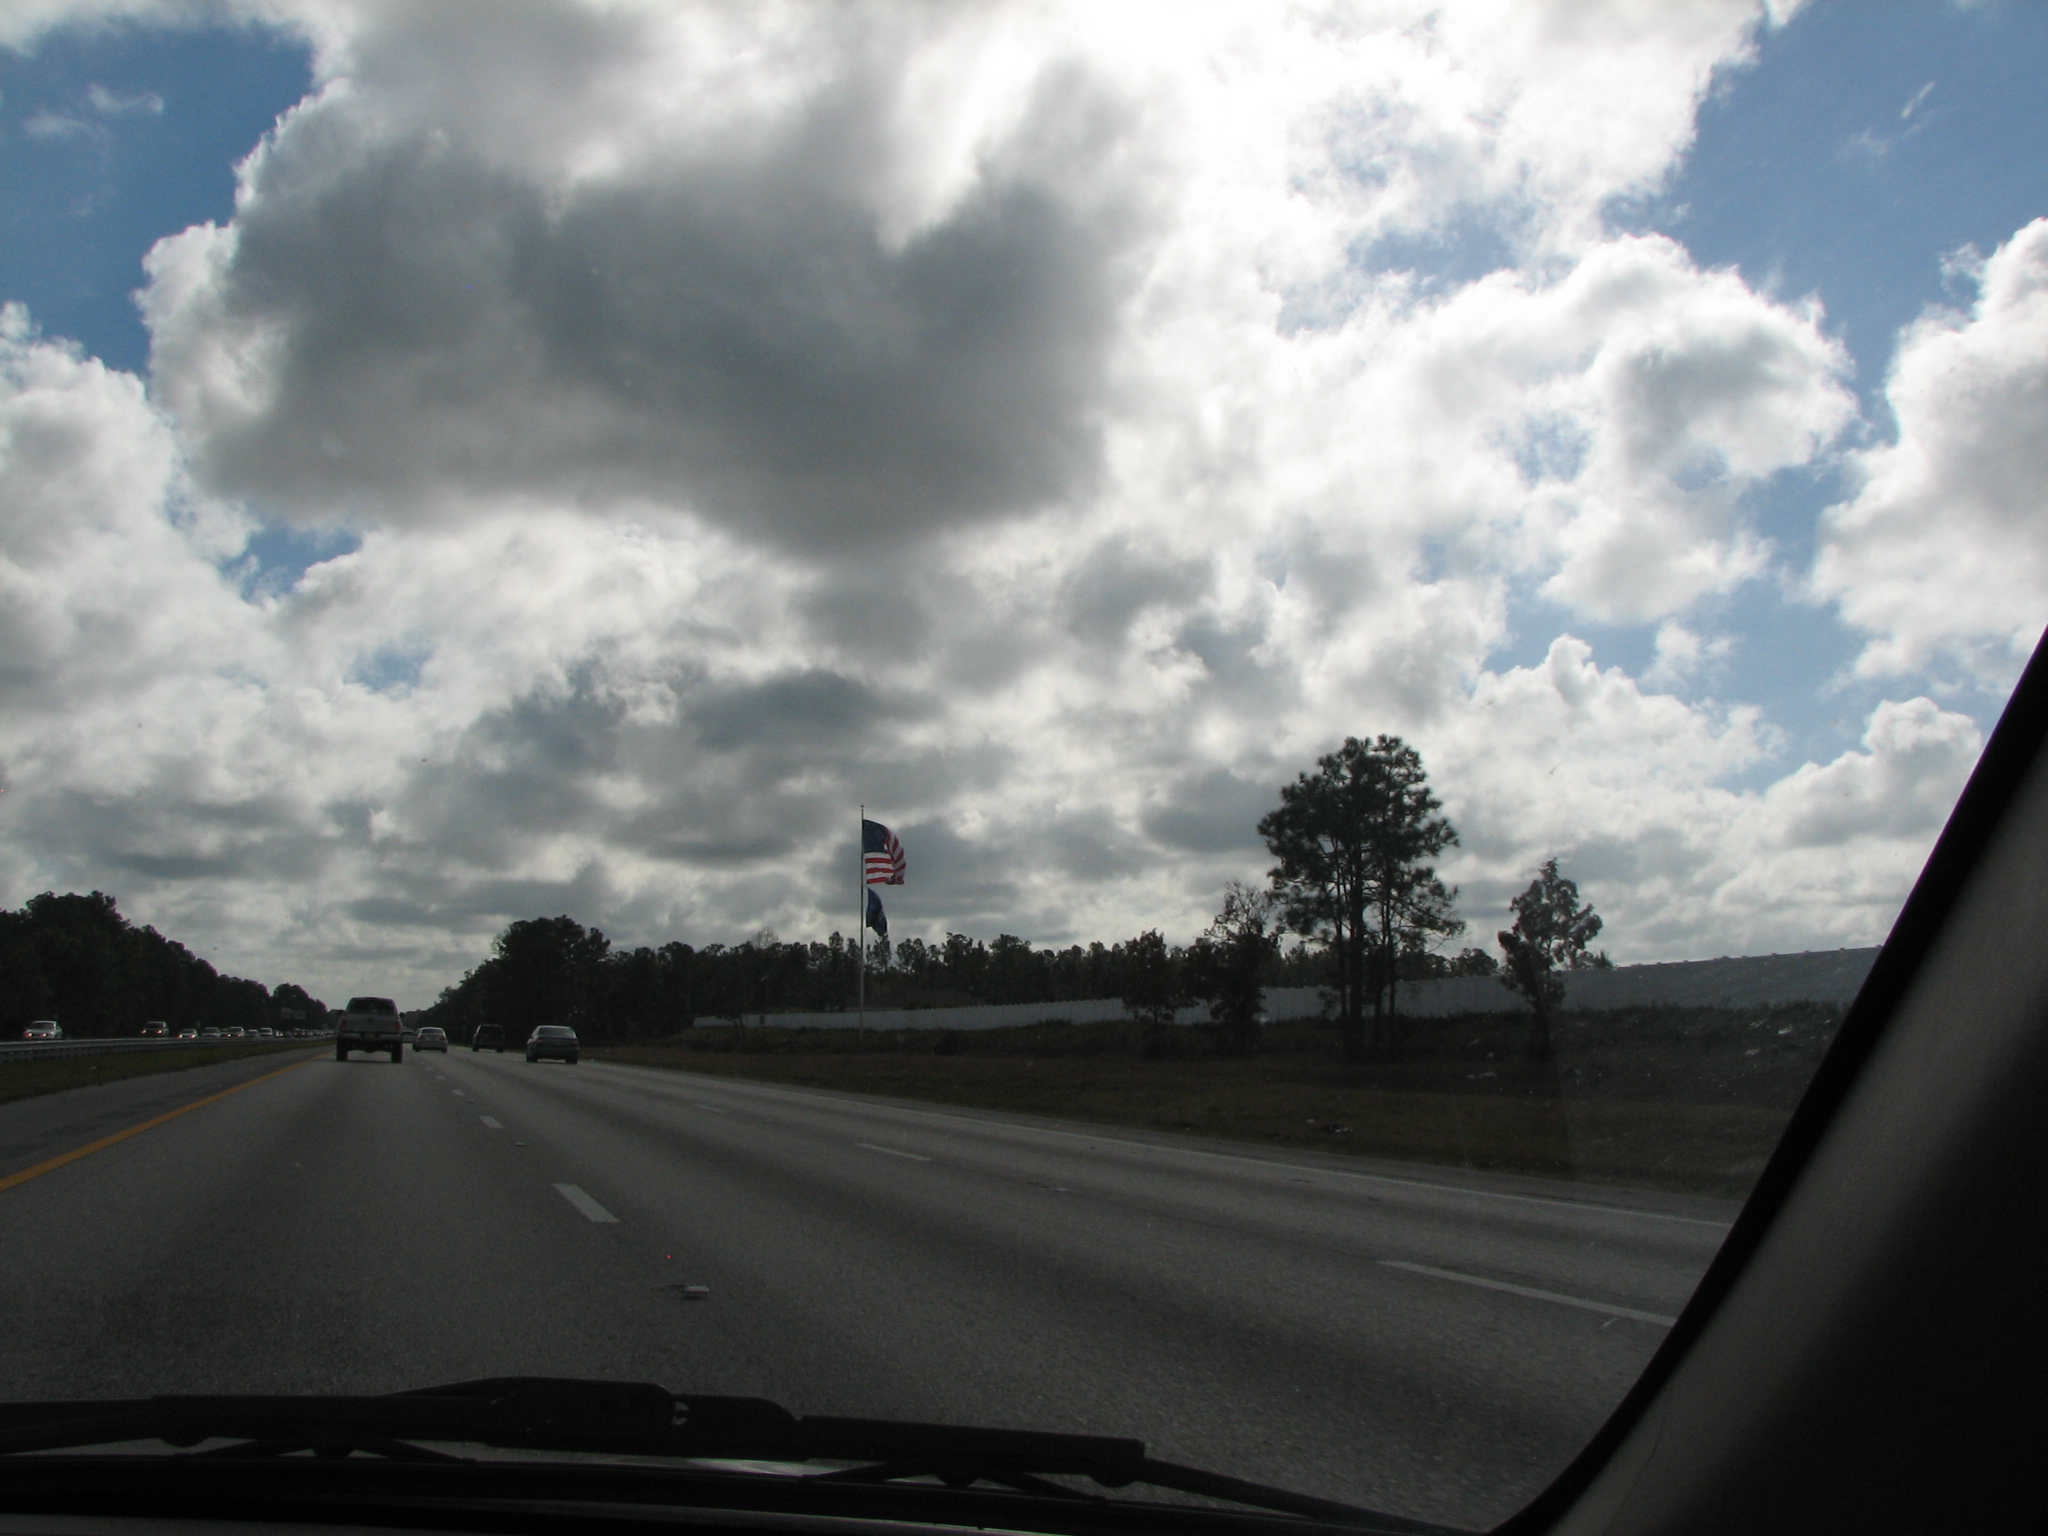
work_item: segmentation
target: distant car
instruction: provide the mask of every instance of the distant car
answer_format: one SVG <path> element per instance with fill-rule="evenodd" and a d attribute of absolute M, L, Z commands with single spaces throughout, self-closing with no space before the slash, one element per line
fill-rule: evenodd
<path fill-rule="evenodd" d="M 502 1026 L 494 1024 L 477 1025 L 472 1037 L 472 1051 L 491 1049 L 502 1054 L 505 1048 L 504 1030 Z"/>
<path fill-rule="evenodd" d="M 32 1022 L 23 1029 L 22 1039 L 32 1041 L 54 1041 L 63 1038 L 62 1026 L 53 1020 L 39 1020 Z"/>
<path fill-rule="evenodd" d="M 445 1031 L 435 1026 L 425 1026 L 417 1029 L 413 1047 L 417 1051 L 433 1050 L 446 1054 L 448 1047 L 448 1041 Z"/>
<path fill-rule="evenodd" d="M 217 1039 L 222 1038 L 222 1032 L 220 1028 L 215 1026 L 206 1026 L 199 1031 L 200 1038 L 209 1039 Z"/>
<path fill-rule="evenodd" d="M 168 1038 L 169 1032 L 167 1024 L 162 1021 L 148 1021 L 142 1025 L 139 1031 L 139 1035 L 144 1038 Z"/>
<path fill-rule="evenodd" d="M 198 1040 L 200 1031 L 192 1028 L 187 1028 L 179 1031 L 176 1038 L 180 1040 Z"/>
<path fill-rule="evenodd" d="M 221 1031 L 223 1038 L 232 1039 L 244 1038 L 246 1033 L 243 1027 L 231 1026 Z"/>
<path fill-rule="evenodd" d="M 579 1058 L 579 1042 L 573 1030 L 566 1026 L 538 1026 L 528 1040 L 526 1046 L 526 1059 L 530 1064 L 550 1057 L 575 1065 Z"/>
<path fill-rule="evenodd" d="M 259 1028 L 253 1032 L 257 1037 L 268 1039 L 278 1038 L 278 1031 L 271 1027 L 265 1026 Z"/>

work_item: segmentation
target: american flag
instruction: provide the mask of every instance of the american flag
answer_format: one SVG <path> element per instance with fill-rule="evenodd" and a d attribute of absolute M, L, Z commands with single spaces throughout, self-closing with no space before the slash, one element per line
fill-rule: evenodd
<path fill-rule="evenodd" d="M 864 878 L 866 884 L 901 885 L 905 883 L 906 859 L 902 844 L 889 828 L 875 821 L 862 819 Z"/>

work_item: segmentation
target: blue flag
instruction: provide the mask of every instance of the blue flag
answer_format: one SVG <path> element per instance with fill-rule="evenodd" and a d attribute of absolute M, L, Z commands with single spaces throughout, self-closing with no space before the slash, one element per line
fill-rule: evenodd
<path fill-rule="evenodd" d="M 888 924 L 881 900 L 875 890 L 869 888 L 866 893 L 867 899 L 866 924 L 884 940 L 888 938 Z"/>

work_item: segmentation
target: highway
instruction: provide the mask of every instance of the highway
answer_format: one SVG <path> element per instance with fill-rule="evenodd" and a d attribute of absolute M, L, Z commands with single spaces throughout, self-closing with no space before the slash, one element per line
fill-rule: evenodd
<path fill-rule="evenodd" d="M 1597 1426 L 1659 1343 L 1733 1218 L 1727 1203 L 1611 1192 L 885 1101 L 585 1061 L 574 1067 L 461 1050 L 405 1060 L 267 1057 L 0 1105 L 0 1396 L 10 1400 L 181 1392 L 379 1392 L 489 1375 L 548 1374 L 652 1380 L 675 1390 L 767 1396 L 794 1410 L 1136 1435 L 1157 1455 L 1378 1508 L 1470 1526 L 1498 1520 L 1543 1485 Z M 37 1174 L 51 1159 L 218 1093 L 190 1111 Z"/>

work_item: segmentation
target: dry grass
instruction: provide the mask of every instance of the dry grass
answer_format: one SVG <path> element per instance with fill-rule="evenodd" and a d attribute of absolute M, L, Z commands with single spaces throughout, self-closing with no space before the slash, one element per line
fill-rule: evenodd
<path fill-rule="evenodd" d="M 310 1049 L 307 1041 L 249 1044 L 51 1058 L 18 1062 L 0 1062 L 0 1103 L 71 1089 L 285 1051 Z"/>
<path fill-rule="evenodd" d="M 1785 1124 L 1785 1110 L 1744 1105 L 1559 1098 L 1553 1094 L 1477 1093 L 1379 1085 L 1359 1081 L 1338 1063 L 1316 1056 L 1157 1061 L 1080 1057 L 1028 1059 L 966 1055 L 736 1054 L 653 1047 L 590 1050 L 592 1058 L 668 1069 L 1255 1142 L 1655 1189 L 1738 1197 L 1746 1193 Z"/>

